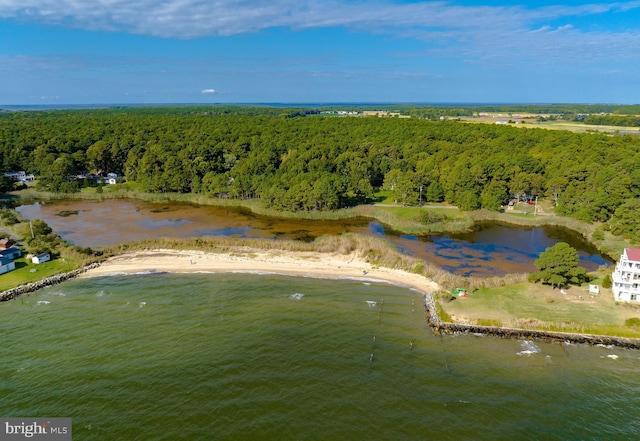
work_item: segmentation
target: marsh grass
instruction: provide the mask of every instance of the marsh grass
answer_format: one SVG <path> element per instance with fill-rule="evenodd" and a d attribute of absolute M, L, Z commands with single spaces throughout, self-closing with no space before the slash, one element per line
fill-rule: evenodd
<path fill-rule="evenodd" d="M 118 184 L 113 186 L 105 186 L 103 193 L 96 193 L 94 188 L 84 189 L 80 192 L 67 194 L 45 192 L 30 188 L 11 194 L 19 200 L 42 200 L 46 201 L 64 199 L 94 200 L 123 199 L 129 198 L 152 202 L 167 202 L 172 201 L 202 205 L 226 207 L 242 207 L 258 215 L 279 219 L 339 220 L 362 217 L 378 221 L 397 231 L 409 234 L 424 234 L 444 232 L 465 231 L 473 227 L 473 221 L 456 209 L 428 209 L 413 207 L 388 207 L 369 205 L 363 205 L 331 211 L 281 211 L 264 207 L 259 199 L 245 199 L 213 198 L 200 194 L 162 193 L 146 193 L 131 189 L 123 184 Z M 418 215 L 425 210 L 437 212 L 446 211 L 451 218 L 441 222 L 429 223 L 423 223 Z"/>
<path fill-rule="evenodd" d="M 411 207 L 372 205 L 358 205 L 354 207 L 331 211 L 280 211 L 264 207 L 259 199 L 247 199 L 213 198 L 202 194 L 164 193 L 147 193 L 136 190 L 135 185 L 126 183 L 110 186 L 103 186 L 103 193 L 96 193 L 95 188 L 86 188 L 77 193 L 66 194 L 38 191 L 32 187 L 9 194 L 11 200 L 45 200 L 72 199 L 97 200 L 130 198 L 153 202 L 165 202 L 174 201 L 202 205 L 245 208 L 256 214 L 277 219 L 337 220 L 362 217 L 375 220 L 399 232 L 410 234 L 423 235 L 437 233 L 470 231 L 476 222 L 501 222 L 513 225 L 536 227 L 547 225 L 557 225 L 576 231 L 593 244 L 603 253 L 608 255 L 614 259 L 618 259 L 628 241 L 612 235 L 601 226 L 551 214 L 527 215 L 480 210 L 469 212 L 462 212 L 455 208 Z"/>

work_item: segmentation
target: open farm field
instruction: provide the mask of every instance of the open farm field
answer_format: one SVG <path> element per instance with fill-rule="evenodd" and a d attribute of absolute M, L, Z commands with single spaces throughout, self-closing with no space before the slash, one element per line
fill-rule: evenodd
<path fill-rule="evenodd" d="M 530 126 L 558 130 L 566 130 L 578 133 L 592 132 L 596 132 L 608 134 L 627 134 L 640 135 L 640 128 L 636 127 L 627 127 L 617 126 L 599 125 L 585 124 L 580 122 L 562 121 L 546 121 L 542 122 L 536 122 L 531 124 L 527 124 L 524 126 Z"/>
<path fill-rule="evenodd" d="M 538 121 L 537 116 L 525 115 L 522 117 L 516 117 L 506 114 L 495 114 L 491 115 L 478 117 L 459 117 L 460 120 L 466 122 L 492 124 L 506 124 L 514 127 L 539 128 L 554 130 L 564 130 L 578 133 L 625 134 L 640 135 L 640 127 L 631 127 L 587 124 L 575 121 L 554 120 L 546 121 Z"/>

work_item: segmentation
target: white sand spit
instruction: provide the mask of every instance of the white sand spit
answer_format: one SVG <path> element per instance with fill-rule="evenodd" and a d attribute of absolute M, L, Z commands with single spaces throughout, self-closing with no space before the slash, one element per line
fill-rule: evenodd
<path fill-rule="evenodd" d="M 382 281 L 419 290 L 423 292 L 433 292 L 439 289 L 436 283 L 420 275 L 399 270 L 373 266 L 367 262 L 358 258 L 355 254 L 343 255 L 313 252 L 296 252 L 277 250 L 256 250 L 245 248 L 234 252 L 222 253 L 207 252 L 196 250 L 180 250 L 162 249 L 138 251 L 119 255 L 108 259 L 99 267 L 82 274 L 82 278 L 124 273 L 165 272 L 182 273 L 207 272 L 228 272 L 265 273 L 326 278 L 346 278 L 367 281 Z"/>

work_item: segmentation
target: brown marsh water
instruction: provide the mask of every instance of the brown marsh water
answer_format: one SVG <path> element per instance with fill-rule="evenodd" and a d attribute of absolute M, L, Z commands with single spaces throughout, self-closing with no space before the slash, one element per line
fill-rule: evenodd
<path fill-rule="evenodd" d="M 456 274 L 483 277 L 536 271 L 533 263 L 542 251 L 560 241 L 566 242 L 578 250 L 582 265 L 590 271 L 612 264 L 578 234 L 565 228 L 548 226 L 535 228 L 516 227 L 495 223 L 479 224 L 471 233 L 416 236 L 400 234 L 372 219 L 363 218 L 329 221 L 278 219 L 256 215 L 244 208 L 205 206 L 176 202 L 154 203 L 136 200 L 123 199 L 99 201 L 68 200 L 22 205 L 16 209 L 27 219 L 43 219 L 62 238 L 78 246 L 97 247 L 137 240 L 161 237 L 184 238 L 188 237 L 221 236 L 299 240 L 310 241 L 322 235 L 337 235 L 347 232 L 373 235 L 386 238 L 402 252 L 431 262 Z"/>

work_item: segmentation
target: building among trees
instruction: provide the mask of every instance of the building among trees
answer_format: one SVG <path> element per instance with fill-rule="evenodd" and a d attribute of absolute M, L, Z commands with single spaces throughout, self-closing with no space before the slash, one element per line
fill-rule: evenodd
<path fill-rule="evenodd" d="M 616 301 L 633 302 L 640 302 L 640 249 L 636 248 L 625 248 L 616 266 L 612 276 L 613 281 L 612 290 Z"/>

